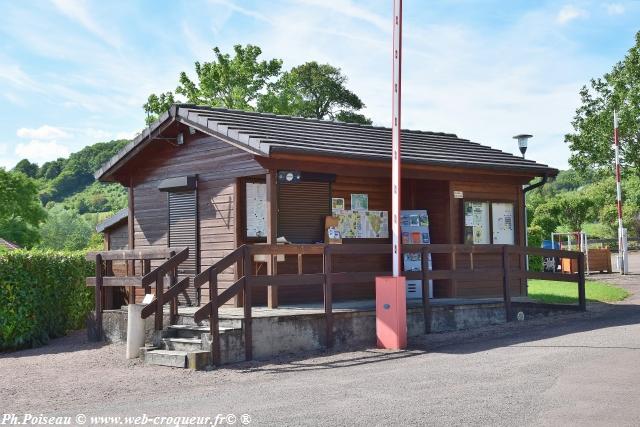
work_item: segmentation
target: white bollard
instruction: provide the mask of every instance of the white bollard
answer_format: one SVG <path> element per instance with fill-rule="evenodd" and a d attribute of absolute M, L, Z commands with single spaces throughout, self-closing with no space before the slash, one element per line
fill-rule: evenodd
<path fill-rule="evenodd" d="M 145 306 L 144 304 L 128 304 L 128 311 L 127 333 L 126 354 L 126 358 L 131 359 L 139 357 L 140 352 L 140 348 L 144 346 L 145 342 L 145 331 L 144 320 L 141 316 L 142 310 Z"/>

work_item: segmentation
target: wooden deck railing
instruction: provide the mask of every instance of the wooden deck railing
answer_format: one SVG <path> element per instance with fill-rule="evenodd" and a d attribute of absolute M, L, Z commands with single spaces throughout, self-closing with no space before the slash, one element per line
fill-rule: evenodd
<path fill-rule="evenodd" d="M 153 301 L 142 309 L 142 317 L 146 318 L 155 313 L 155 330 L 163 330 L 163 305 L 170 303 L 170 316 L 173 321 L 177 315 L 177 296 L 187 288 L 190 282 L 188 277 L 178 281 L 177 267 L 187 259 L 189 254 L 189 248 L 160 248 L 155 249 L 109 251 L 93 252 L 87 254 L 87 260 L 95 260 L 96 266 L 96 276 L 87 278 L 86 285 L 95 287 L 95 339 L 102 340 L 102 327 L 104 287 L 129 287 L 130 303 L 135 303 L 135 288 L 144 288 L 146 294 L 151 293 L 151 289 L 155 289 L 156 296 Z M 137 276 L 108 276 L 113 270 L 112 265 L 113 261 L 124 261 L 132 264 L 139 262 L 143 275 Z M 153 260 L 158 261 L 165 260 L 160 265 L 152 269 L 151 264 Z M 164 279 L 167 274 L 169 278 L 169 288 L 165 291 Z M 127 270 L 134 272 L 135 267 Z"/>
<path fill-rule="evenodd" d="M 258 244 L 241 246 L 195 277 L 194 286 L 199 288 L 208 283 L 210 300 L 195 313 L 194 319 L 197 323 L 209 318 L 212 341 L 211 350 L 213 363 L 218 366 L 221 362 L 219 332 L 219 308 L 234 297 L 241 297 L 243 305 L 243 328 L 246 360 L 252 360 L 252 289 L 259 286 L 321 286 L 323 291 L 325 323 L 325 347 L 333 346 L 333 287 L 345 284 L 374 281 L 377 276 L 391 275 L 389 271 L 345 272 L 335 272 L 333 266 L 333 256 L 391 255 L 391 244 L 299 245 Z M 586 310 L 584 264 L 584 254 L 577 252 L 530 248 L 508 245 L 486 245 L 432 244 L 427 245 L 403 245 L 403 253 L 420 253 L 422 257 L 422 271 L 402 272 L 407 280 L 422 280 L 422 302 L 424 313 L 425 333 L 429 333 L 431 324 L 431 306 L 429 300 L 429 280 L 492 280 L 501 281 L 507 322 L 513 320 L 510 285 L 511 279 L 539 279 L 577 282 L 579 301 L 578 306 L 566 305 L 553 305 L 561 307 Z M 578 260 L 579 274 L 570 274 L 531 272 L 525 271 L 523 259 L 525 255 L 569 258 Z M 277 266 L 276 257 L 280 255 L 296 255 L 298 259 L 298 274 L 278 274 L 275 267 L 273 276 L 252 274 L 254 255 L 268 256 L 267 260 Z M 304 255 L 323 255 L 322 273 L 305 274 L 302 267 Z M 222 292 L 218 294 L 218 276 L 235 264 L 238 280 Z M 502 260 L 494 268 L 476 268 L 475 257 L 481 254 L 495 254 Z M 448 269 L 429 270 L 429 254 L 448 254 L 450 260 Z M 462 254 L 468 254 L 469 262 L 467 266 L 462 266 L 459 259 Z M 511 260 L 514 256 L 520 258 L 519 268 L 511 268 Z"/>

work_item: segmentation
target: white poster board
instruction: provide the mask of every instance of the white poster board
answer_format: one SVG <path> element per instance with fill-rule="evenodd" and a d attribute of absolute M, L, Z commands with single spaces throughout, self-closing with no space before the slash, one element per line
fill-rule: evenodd
<path fill-rule="evenodd" d="M 465 238 L 464 240 L 466 244 L 491 244 L 490 228 L 489 207 L 489 202 L 464 202 L 464 208 Z"/>
<path fill-rule="evenodd" d="M 515 243 L 514 222 L 514 207 L 513 203 L 498 203 L 494 202 L 492 205 L 492 218 L 493 244 L 506 244 L 511 245 Z"/>
<path fill-rule="evenodd" d="M 266 184 L 262 183 L 246 183 L 246 199 L 247 237 L 266 237 Z"/>

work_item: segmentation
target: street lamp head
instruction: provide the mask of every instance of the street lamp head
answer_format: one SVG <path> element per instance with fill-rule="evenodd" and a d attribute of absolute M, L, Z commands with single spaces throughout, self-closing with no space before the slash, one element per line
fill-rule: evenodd
<path fill-rule="evenodd" d="M 533 135 L 525 134 L 520 134 L 513 137 L 513 138 L 518 140 L 518 145 L 519 149 L 523 156 L 524 157 L 526 151 L 528 146 L 528 140 L 533 137 L 531 136 Z"/>

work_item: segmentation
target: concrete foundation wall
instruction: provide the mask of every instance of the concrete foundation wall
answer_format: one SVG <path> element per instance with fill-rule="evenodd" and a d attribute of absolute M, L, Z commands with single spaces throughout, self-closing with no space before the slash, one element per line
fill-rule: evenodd
<path fill-rule="evenodd" d="M 323 349 L 325 345 L 325 321 L 323 313 L 287 316 L 262 316 L 253 318 L 253 354 L 255 359 L 265 359 L 284 354 L 294 354 Z M 485 303 L 433 307 L 431 330 L 435 333 L 476 328 L 505 322 L 505 312 L 502 303 L 489 304 Z M 334 349 L 342 350 L 376 346 L 375 311 L 344 311 L 334 313 Z M 232 363 L 244 360 L 244 336 L 241 328 L 242 320 L 221 320 L 221 323 L 236 324 L 239 328 L 221 332 L 220 337 L 222 363 Z M 104 329 L 105 337 L 108 342 L 125 342 L 126 338 L 127 313 L 123 310 L 113 310 L 104 312 Z M 424 335 L 424 317 L 422 308 L 408 308 L 407 321 L 409 338 Z M 523 311 L 526 317 L 546 315 L 556 311 L 552 309 L 532 306 L 522 307 L 515 306 L 514 312 Z M 145 321 L 147 342 L 151 343 L 154 335 L 153 326 L 153 316 Z M 193 323 L 193 318 L 189 316 L 180 316 L 178 323 L 185 324 Z M 203 334 L 204 349 L 209 350 L 210 334 Z M 164 324 L 168 325 L 168 315 Z"/>

